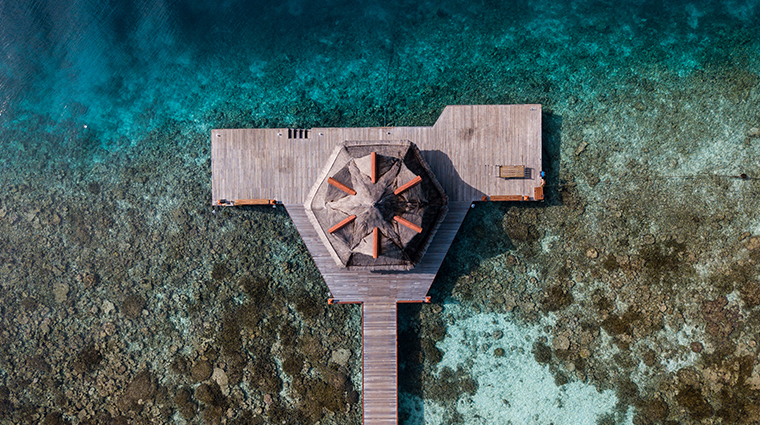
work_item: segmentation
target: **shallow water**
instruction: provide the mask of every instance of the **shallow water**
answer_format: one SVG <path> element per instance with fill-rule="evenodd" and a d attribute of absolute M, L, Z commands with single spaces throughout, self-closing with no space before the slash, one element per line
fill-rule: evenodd
<path fill-rule="evenodd" d="M 357 306 L 326 306 L 328 291 L 284 208 L 214 209 L 210 207 L 210 128 L 408 125 L 431 125 L 446 104 L 542 103 L 545 169 L 548 175 L 547 200 L 541 205 L 486 204 L 471 210 L 431 291 L 433 305 L 400 307 L 400 419 L 407 424 L 752 422 L 759 415 L 760 243 L 760 108 L 760 3 L 754 1 L 636 2 L 449 2 L 365 1 L 207 2 L 196 1 L 80 2 L 0 2 L 0 286 L 0 421 L 4 423 L 361 423 L 360 312 Z"/>

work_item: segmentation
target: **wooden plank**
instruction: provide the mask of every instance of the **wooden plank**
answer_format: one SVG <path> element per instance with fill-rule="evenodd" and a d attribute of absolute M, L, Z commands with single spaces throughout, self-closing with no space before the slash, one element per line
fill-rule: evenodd
<path fill-rule="evenodd" d="M 394 195 L 398 195 L 401 193 L 418 184 L 422 182 L 422 177 L 420 176 L 416 176 L 416 177 L 394 190 Z"/>
<path fill-rule="evenodd" d="M 380 233 L 378 228 L 374 227 L 372 234 L 373 234 L 373 259 L 377 259 L 380 253 Z"/>
<path fill-rule="evenodd" d="M 329 233 L 333 233 L 342 228 L 356 219 L 356 215 L 350 215 L 341 221 L 330 228 L 328 230 Z"/>
<path fill-rule="evenodd" d="M 395 221 L 416 232 L 417 233 L 421 233 L 423 229 L 419 226 L 397 215 L 393 217 Z"/>
<path fill-rule="evenodd" d="M 377 156 L 376 152 L 371 152 L 371 181 L 374 185 L 377 181 Z"/>
<path fill-rule="evenodd" d="M 329 184 L 339 189 L 352 196 L 356 195 L 356 191 L 355 191 L 346 185 L 342 183 L 331 177 L 330 176 L 327 180 Z"/>

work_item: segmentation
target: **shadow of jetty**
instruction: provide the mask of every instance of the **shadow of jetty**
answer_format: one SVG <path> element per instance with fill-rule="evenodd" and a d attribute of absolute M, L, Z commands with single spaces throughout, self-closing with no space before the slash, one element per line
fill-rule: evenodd
<path fill-rule="evenodd" d="M 562 137 L 562 129 L 563 119 L 560 115 L 544 110 L 542 118 L 542 167 L 545 174 L 546 185 L 544 189 L 545 200 L 543 204 L 551 206 L 561 204 L 561 199 L 559 195 L 561 169 L 561 161 L 560 161 Z"/>
<path fill-rule="evenodd" d="M 562 117 L 545 109 L 542 119 L 542 165 L 546 182 L 544 202 L 475 202 L 475 207 L 469 211 L 458 232 L 429 291 L 433 304 L 401 304 L 398 309 L 399 389 L 399 419 L 401 424 L 416 424 L 424 423 L 425 414 L 423 394 L 436 400 L 438 386 L 452 384 L 452 382 L 435 382 L 431 374 L 444 354 L 435 345 L 446 336 L 446 329 L 441 317 L 442 305 L 445 301 L 468 303 L 482 297 L 483 283 L 469 277 L 481 264 L 515 249 L 515 243 L 537 241 L 540 236 L 539 224 L 513 220 L 510 211 L 516 209 L 523 210 L 558 205 L 562 203 L 560 192 L 562 125 Z M 425 151 L 425 158 L 431 163 L 452 165 L 450 159 L 441 151 Z M 456 386 L 449 391 L 464 393 L 466 388 Z M 476 192 L 473 188 L 464 186 L 464 190 Z M 456 174 L 462 185 L 467 186 Z"/>

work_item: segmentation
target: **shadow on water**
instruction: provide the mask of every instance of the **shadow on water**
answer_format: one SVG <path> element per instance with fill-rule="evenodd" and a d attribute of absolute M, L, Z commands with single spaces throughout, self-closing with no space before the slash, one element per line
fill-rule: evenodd
<path fill-rule="evenodd" d="M 476 207 L 469 211 L 429 291 L 433 304 L 440 304 L 447 300 L 468 301 L 478 289 L 456 284 L 460 279 L 475 270 L 482 262 L 513 250 L 515 246 L 505 227 L 507 214 L 512 209 L 529 209 L 560 205 L 560 164 L 562 117 L 545 109 L 542 122 L 543 167 L 546 182 L 544 203 L 500 202 L 475 202 Z M 425 367 L 434 368 L 442 354 L 434 345 L 439 341 L 432 335 L 426 334 L 427 329 L 436 329 L 436 324 L 429 324 L 432 306 L 419 304 L 400 304 L 398 308 L 399 392 L 399 419 L 402 424 L 416 425 L 424 423 L 423 386 L 426 378 Z M 432 157 L 429 151 L 424 153 L 427 160 L 448 160 L 444 154 L 442 158 Z"/>
<path fill-rule="evenodd" d="M 423 354 L 421 333 L 422 327 L 421 314 L 422 304 L 398 304 L 398 311 L 398 367 L 399 407 L 399 424 L 416 424 L 417 422 L 410 417 L 410 412 L 400 407 L 414 405 L 413 409 L 424 414 L 424 408 L 421 404 L 422 394 L 422 380 L 424 363 L 422 359 Z M 409 399 L 413 396 L 420 397 L 416 399 Z"/>
<path fill-rule="evenodd" d="M 453 286 L 459 278 L 468 274 L 483 261 L 515 249 L 505 227 L 504 218 L 511 208 L 523 209 L 542 208 L 561 204 L 561 198 L 559 194 L 561 169 L 560 164 L 562 117 L 545 110 L 542 122 L 542 167 L 545 174 L 546 185 L 544 190 L 545 202 L 475 202 L 476 207 L 469 211 L 456 236 L 429 292 L 434 302 L 439 303 L 451 298 Z"/>
<path fill-rule="evenodd" d="M 546 185 L 544 189 L 545 200 L 543 204 L 553 206 L 561 204 L 561 199 L 559 195 L 561 168 L 560 162 L 562 127 L 563 120 L 561 116 L 545 110 L 542 119 L 542 167 L 545 174 Z"/>

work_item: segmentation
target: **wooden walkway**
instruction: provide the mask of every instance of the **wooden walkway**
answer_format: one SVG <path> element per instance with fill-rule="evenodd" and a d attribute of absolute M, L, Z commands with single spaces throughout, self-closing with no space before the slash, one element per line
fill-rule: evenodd
<path fill-rule="evenodd" d="M 482 196 L 496 196 L 511 195 L 534 197 L 534 188 L 539 186 L 542 157 L 541 138 L 541 105 L 465 105 L 461 106 L 447 106 L 433 127 L 313 128 L 295 135 L 287 129 L 232 129 L 212 130 L 212 202 L 216 203 L 219 199 L 275 199 L 285 204 L 302 204 L 336 146 L 347 140 L 408 140 L 416 144 L 452 202 L 479 201 Z M 499 167 L 503 165 L 524 165 L 528 175 L 525 179 L 499 179 Z"/>
<path fill-rule="evenodd" d="M 271 129 L 236 129 L 212 130 L 212 204 L 221 206 L 220 200 L 275 199 L 284 205 L 297 228 L 336 302 L 362 303 L 363 352 L 363 393 L 364 425 L 396 424 L 398 420 L 397 375 L 397 302 L 424 302 L 429 289 L 472 203 L 486 196 L 507 200 L 522 199 L 536 200 L 535 194 L 541 194 L 541 105 L 486 105 L 482 106 L 447 106 L 433 127 L 316 128 L 307 130 Z M 309 219 L 309 212 L 304 205 L 310 190 L 322 173 L 334 148 L 345 141 L 376 141 L 407 140 L 415 143 L 448 196 L 448 211 L 421 261 L 410 271 L 372 271 L 366 268 L 348 268 L 337 265 Z M 523 166 L 526 171 L 524 178 L 499 178 L 500 166 Z"/>
<path fill-rule="evenodd" d="M 362 307 L 363 348 L 362 352 L 363 374 L 363 401 L 364 425 L 396 425 L 398 420 L 397 371 L 397 337 L 396 333 L 397 313 L 397 306 L 395 302 L 383 298 L 376 300 L 367 300 Z"/>

